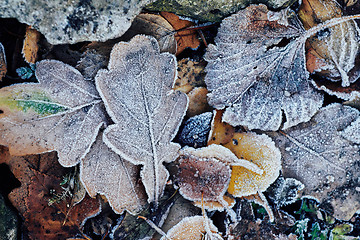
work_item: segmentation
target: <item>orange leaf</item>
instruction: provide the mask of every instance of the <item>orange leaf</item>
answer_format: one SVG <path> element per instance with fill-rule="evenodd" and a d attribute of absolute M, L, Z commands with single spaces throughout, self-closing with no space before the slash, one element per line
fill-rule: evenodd
<path fill-rule="evenodd" d="M 5 52 L 3 45 L 0 42 L 0 82 L 2 78 L 6 75 L 7 69 L 6 59 Z"/>
<path fill-rule="evenodd" d="M 194 23 L 190 21 L 185 20 L 181 20 L 178 16 L 172 13 L 166 12 L 161 12 L 160 15 L 166 19 L 172 26 L 177 32 L 175 35 L 175 38 L 177 42 L 177 50 L 176 55 L 180 54 L 184 49 L 188 47 L 192 48 L 196 48 L 200 45 L 200 41 L 197 36 L 197 31 L 193 29 L 188 28 L 194 26 Z"/>
<path fill-rule="evenodd" d="M 213 144 L 225 144 L 229 142 L 232 138 L 234 134 L 235 130 L 231 125 L 222 121 L 222 116 L 224 112 L 224 110 L 215 110 L 215 113 L 213 121 L 212 120 L 211 130 L 209 134 L 209 138 L 208 145 Z"/>
<path fill-rule="evenodd" d="M 38 55 L 39 45 L 38 47 L 38 42 L 40 38 L 40 33 L 36 30 L 31 28 L 31 26 L 27 26 L 26 31 L 23 47 L 22 52 L 26 62 L 34 64 L 36 62 Z"/>

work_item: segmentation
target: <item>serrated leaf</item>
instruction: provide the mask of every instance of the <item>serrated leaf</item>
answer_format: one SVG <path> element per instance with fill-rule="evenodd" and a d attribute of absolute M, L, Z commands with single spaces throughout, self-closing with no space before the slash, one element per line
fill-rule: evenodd
<path fill-rule="evenodd" d="M 18 84 L 0 89 L 0 109 L 4 112 L 0 114 L 0 144 L 8 146 L 12 155 L 17 155 L 34 154 L 56 150 L 59 156 L 59 162 L 64 166 L 73 166 L 77 164 L 87 151 L 97 135 L 98 130 L 105 120 L 104 111 L 102 103 L 93 83 L 85 80 L 77 70 L 70 66 L 58 61 L 50 60 L 44 60 L 39 63 L 36 70 L 36 76 L 40 83 Z"/>
<path fill-rule="evenodd" d="M 126 209 L 129 213 L 136 214 L 144 207 L 146 203 L 145 191 L 138 181 L 138 172 L 141 170 L 136 166 L 124 160 L 104 144 L 102 138 L 102 134 L 100 134 L 88 153 L 81 162 L 81 179 L 86 189 L 90 196 L 95 197 L 97 193 L 104 194 L 108 200 L 113 210 L 120 214 Z"/>
<path fill-rule="evenodd" d="M 188 101 L 184 93 L 172 91 L 176 73 L 176 61 L 173 55 L 166 53 L 160 54 L 158 43 L 154 38 L 138 35 L 128 43 L 120 43 L 115 45 L 111 53 L 108 69 L 99 71 L 95 79 L 97 87 L 105 103 L 106 109 L 115 124 L 108 126 L 104 133 L 104 142 L 114 151 L 125 159 L 135 164 L 144 166 L 141 172 L 141 177 L 148 196 L 148 201 L 157 203 L 162 193 L 169 174 L 162 163 L 173 161 L 177 156 L 177 151 L 181 149 L 179 145 L 171 142 L 176 133 L 187 108 Z"/>
<path fill-rule="evenodd" d="M 285 129 L 310 119 L 322 105 L 323 97 L 310 84 L 308 80 L 308 73 L 305 68 L 305 58 L 304 51 L 305 39 L 301 37 L 290 41 L 285 47 L 277 46 L 284 40 L 300 36 L 305 33 L 296 18 L 290 18 L 270 21 L 268 16 L 275 15 L 263 5 L 252 5 L 223 20 L 215 41 L 216 45 L 210 45 L 205 57 L 209 63 L 206 68 L 207 74 L 205 79 L 209 92 L 209 104 L 218 109 L 227 107 L 222 120 L 234 126 L 245 125 L 250 129 L 273 130 L 279 130 L 283 119 L 282 114 L 286 115 L 286 121 L 282 128 Z"/>
<path fill-rule="evenodd" d="M 334 209 L 334 216 L 341 219 L 350 219 L 353 214 L 360 208 L 360 193 L 353 187 L 359 183 L 359 172 L 360 146 L 357 144 L 343 137 L 343 130 L 348 128 L 353 122 L 357 122 L 359 118 L 359 111 L 354 108 L 337 104 L 333 104 L 321 109 L 310 121 L 279 133 L 272 133 L 275 140 L 276 144 L 280 149 L 283 157 L 282 161 L 283 173 L 285 177 L 292 177 L 301 181 L 305 186 L 303 194 L 312 196 L 323 202 L 328 200 Z"/>

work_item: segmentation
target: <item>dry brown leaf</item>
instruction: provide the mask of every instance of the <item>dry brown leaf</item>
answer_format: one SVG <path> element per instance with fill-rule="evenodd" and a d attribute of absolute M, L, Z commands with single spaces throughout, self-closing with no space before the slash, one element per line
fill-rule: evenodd
<path fill-rule="evenodd" d="M 177 42 L 177 48 L 176 55 L 180 54 L 185 48 L 189 47 L 194 49 L 198 47 L 200 45 L 200 41 L 197 36 L 197 31 L 190 28 L 195 25 L 194 24 L 194 23 L 186 20 L 182 20 L 176 15 L 172 13 L 166 12 L 161 12 L 160 15 L 166 19 L 172 26 L 175 30 L 176 31 L 175 36 L 175 38 Z"/>
<path fill-rule="evenodd" d="M 204 63 L 193 61 L 189 59 L 181 59 L 178 63 L 178 73 L 176 81 L 174 87 L 175 90 L 177 90 L 181 91 L 185 93 L 189 93 L 193 88 L 198 87 L 205 87 L 204 76 L 205 78 L 205 67 Z"/>
<path fill-rule="evenodd" d="M 5 75 L 6 75 L 7 69 L 7 65 L 6 61 L 5 50 L 2 44 L 0 42 L 0 82 Z"/>
<path fill-rule="evenodd" d="M 348 21 L 336 25 L 323 31 L 323 32 L 309 38 L 306 45 L 308 52 L 307 56 L 316 58 L 315 65 L 306 64 L 310 73 L 316 72 L 334 82 L 341 82 L 341 87 L 349 87 L 349 85 L 357 80 L 360 75 L 360 69 L 354 71 L 356 57 L 360 47 L 359 41 L 360 37 L 360 30 L 355 21 Z M 310 0 L 312 1 L 306 0 L 302 2 L 299 11 L 299 16 L 303 23 L 305 28 L 308 29 L 333 18 L 340 17 L 343 15 L 339 4 L 333 0 Z"/>
<path fill-rule="evenodd" d="M 28 231 L 28 236 L 32 239 L 55 239 L 71 237 L 78 235 L 82 235 L 82 227 L 86 219 L 91 216 L 98 213 L 100 205 L 98 200 L 87 197 L 80 203 L 74 206 L 71 205 L 73 199 L 65 198 L 58 203 L 54 203 L 49 207 L 49 200 L 53 198 L 52 192 L 54 191 L 60 195 L 63 191 L 60 185 L 63 177 L 67 174 L 68 170 L 60 166 L 55 152 L 47 153 L 39 155 L 30 155 L 22 157 L 17 157 L 11 156 L 6 148 L 1 146 L 0 149 L 0 163 L 5 163 L 9 165 L 10 169 L 16 177 L 21 183 L 21 187 L 14 189 L 9 195 L 10 201 L 23 217 L 25 219 L 24 223 Z"/>
<path fill-rule="evenodd" d="M 111 53 L 108 70 L 100 70 L 97 74 L 95 79 L 97 88 L 105 104 L 107 111 L 115 124 L 108 126 L 104 132 L 104 142 L 124 159 L 138 165 L 144 165 L 140 174 L 148 196 L 148 201 L 158 203 L 158 199 L 162 194 L 169 174 L 162 163 L 174 161 L 177 156 L 181 145 L 170 142 L 175 136 L 187 109 L 188 102 L 187 97 L 184 93 L 172 90 L 176 74 L 176 61 L 174 56 L 168 53 L 160 53 L 158 44 L 155 38 L 138 35 L 128 43 L 121 42 L 115 45 Z"/>
<path fill-rule="evenodd" d="M 160 52 L 169 52 L 175 54 L 177 51 L 177 45 L 174 28 L 172 26 L 166 19 L 159 15 L 153 14 L 144 13 L 138 15 L 134 20 L 130 28 L 126 33 L 126 38 L 131 38 L 137 34 L 141 34 L 150 35 L 156 38 L 159 44 Z"/>
<path fill-rule="evenodd" d="M 212 109 L 209 105 L 207 101 L 207 96 L 208 90 L 204 87 L 197 87 L 190 91 L 187 95 L 189 99 L 189 104 L 186 116 L 191 117 L 210 111 Z"/>
<path fill-rule="evenodd" d="M 209 135 L 208 145 L 215 144 L 220 144 L 222 145 L 227 143 L 230 142 L 235 132 L 235 129 L 229 124 L 222 121 L 222 116 L 224 112 L 224 110 L 215 110 L 215 113 L 212 121 L 211 128 Z"/>
<path fill-rule="evenodd" d="M 321 110 L 308 122 L 279 133 L 271 133 L 274 137 L 275 144 L 280 148 L 283 157 L 282 159 L 283 173 L 285 177 L 292 177 L 301 181 L 306 186 L 302 195 L 309 195 L 316 198 L 322 202 L 330 203 L 333 208 L 335 217 L 345 220 L 349 220 L 352 216 L 360 207 L 360 192 L 355 189 L 359 182 L 359 155 L 360 145 L 359 137 L 353 136 L 358 132 L 360 120 L 359 118 L 360 112 L 354 108 L 337 104 L 331 104 Z"/>
<path fill-rule="evenodd" d="M 182 155 L 179 162 L 179 174 L 178 172 L 179 190 L 180 194 L 185 198 L 192 201 L 221 201 L 224 195 L 227 190 L 231 175 L 230 167 L 226 165 L 220 161 L 214 158 L 197 158 L 196 156 L 188 155 Z"/>
<path fill-rule="evenodd" d="M 38 57 L 38 51 L 39 49 L 38 42 L 40 39 L 41 33 L 36 30 L 31 27 L 32 26 L 27 26 L 26 29 L 25 37 L 23 45 L 22 52 L 24 58 L 27 63 L 30 63 L 35 64 L 36 61 Z"/>

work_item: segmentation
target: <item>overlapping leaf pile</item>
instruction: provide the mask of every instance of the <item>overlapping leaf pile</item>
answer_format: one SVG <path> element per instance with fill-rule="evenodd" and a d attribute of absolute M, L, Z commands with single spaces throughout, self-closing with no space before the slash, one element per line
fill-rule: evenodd
<path fill-rule="evenodd" d="M 18 156 L 56 151 L 59 163 L 66 168 L 80 164 L 80 180 L 87 192 L 93 199 L 87 198 L 69 214 L 78 215 L 75 222 L 68 222 L 68 235 L 81 233 L 84 218 L 90 215 L 83 212 L 87 202 L 91 202 L 98 193 L 105 195 L 115 213 L 127 212 L 136 216 L 150 202 L 157 211 L 171 172 L 182 197 L 203 210 L 203 216 L 183 215 L 184 219 L 162 238 L 185 239 L 184 232 L 191 231 L 196 239 L 204 237 L 221 239 L 218 229 L 206 215 L 205 210 L 225 211 L 231 222 L 237 223 L 239 217 L 233 209 L 239 197 L 264 205 L 271 221 L 279 222 L 281 212 L 272 210 L 272 206 L 279 207 L 295 202 L 300 191 L 303 196 L 311 196 L 328 205 L 335 218 L 349 220 L 360 207 L 360 193 L 358 187 L 360 179 L 360 114 L 357 109 L 336 102 L 323 107 L 324 94 L 321 89 L 347 100 L 356 95 L 359 74 L 358 61 L 360 30 L 353 17 L 342 17 L 341 9 L 331 0 L 324 5 L 315 0 L 311 4 L 307 0 L 301 5 L 299 15 L 302 23 L 291 10 L 269 11 L 265 5 L 252 5 L 223 20 L 214 43 L 208 46 L 204 59 L 208 61 L 205 79 L 206 89 L 203 82 L 204 65 L 185 59 L 177 85 L 176 59 L 173 54 L 179 54 L 187 47 L 196 48 L 200 43 L 193 29 L 183 29 L 193 24 L 169 13 L 140 14 L 135 20 L 129 34 L 134 37 L 128 42 L 117 43 L 112 48 L 107 69 L 102 69 L 107 57 L 91 51 L 77 64 L 83 74 L 71 66 L 56 60 L 42 60 L 36 64 L 36 76 L 38 83 L 17 84 L 0 89 L 0 144 L 8 147 L 11 155 Z M 45 220 L 26 211 L 30 208 L 44 209 L 52 215 L 54 210 L 45 206 L 47 202 L 42 198 L 50 188 L 59 188 L 60 177 L 49 170 L 29 164 L 29 176 L 24 180 L 29 181 L 16 191 L 19 196 L 29 196 L 25 199 L 13 197 L 23 216 L 33 224 L 45 225 Z M 256 222 L 252 219 L 243 229 L 225 223 L 228 234 L 239 232 L 238 238 L 249 235 L 248 230 L 254 226 L 262 232 L 269 227 L 268 236 L 290 238 L 294 235 L 284 236 L 264 221 Z M 28 226 L 35 236 L 47 233 L 51 239 L 54 231 L 63 228 L 56 219 L 43 230 Z M 128 215 L 124 225 L 113 227 L 112 238 L 126 238 L 130 228 L 122 232 L 135 217 Z M 7 71 L 3 48 L 0 44 L 0 81 Z M 33 63 L 37 56 L 37 48 L 25 47 L 24 53 Z M 177 139 L 182 144 L 188 146 L 181 149 L 180 144 L 173 142 L 185 115 L 191 118 L 184 122 Z M 39 35 L 28 35 L 29 46 L 38 42 Z M 4 161 L 16 171 L 16 164 L 7 155 Z M 66 206 L 59 204 L 56 209 L 66 215 Z M 91 213 L 96 213 L 98 205 L 94 204 Z M 157 224 L 164 221 L 161 217 L 156 219 Z M 331 9 L 330 14 L 324 14 L 325 9 Z M 137 33 L 149 34 L 155 37 L 144 36 Z M 172 204 L 167 202 L 164 212 Z M 297 225 L 291 221 L 286 227 Z M 142 232 L 133 236 L 146 236 Z M 175 161 L 175 165 L 163 165 Z M 204 99 L 208 92 L 208 102 Z"/>
<path fill-rule="evenodd" d="M 174 161 L 181 146 L 170 142 L 176 133 L 187 108 L 187 96 L 180 92 L 171 92 L 176 76 L 176 63 L 173 55 L 166 53 L 160 54 L 157 41 L 152 37 L 137 36 L 129 43 L 120 43 L 115 46 L 111 54 L 108 70 L 101 70 L 96 77 L 96 88 L 94 82 L 85 80 L 76 69 L 59 61 L 45 60 L 37 64 L 36 75 L 39 83 L 15 85 L 1 89 L 0 105 L 3 112 L 0 119 L 0 144 L 8 146 L 12 155 L 36 154 L 56 150 L 61 164 L 67 167 L 77 165 L 81 160 L 81 178 L 89 194 L 93 197 L 98 192 L 106 195 L 115 211 L 120 213 L 126 210 L 135 213 L 143 207 L 146 198 L 137 178 L 139 169 L 135 166 L 140 164 L 144 166 L 140 174 L 148 197 L 148 201 L 157 203 L 162 193 L 169 174 L 162 163 Z M 107 112 L 115 124 L 108 126 Z M 104 133 L 99 134 L 99 129 L 107 127 Z"/>

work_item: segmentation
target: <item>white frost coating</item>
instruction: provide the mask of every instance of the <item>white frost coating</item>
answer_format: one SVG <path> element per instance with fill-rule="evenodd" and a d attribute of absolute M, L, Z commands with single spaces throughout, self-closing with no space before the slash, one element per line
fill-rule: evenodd
<path fill-rule="evenodd" d="M 94 84 L 85 80 L 81 74 L 74 68 L 59 61 L 51 60 L 45 60 L 37 63 L 36 76 L 40 83 L 24 84 L 18 84 L 0 89 L 0 96 L 11 102 L 15 105 L 20 102 L 32 105 L 34 109 L 30 109 L 26 111 L 12 109 L 6 102 L 0 102 L 0 108 L 4 110 L 3 116 L 0 120 L 0 144 L 9 146 L 11 154 L 16 155 L 35 154 L 57 150 L 60 164 L 67 167 L 77 165 L 86 153 L 96 137 L 100 127 L 105 121 L 105 114 L 103 106 Z M 47 109 L 63 108 L 63 111 L 43 115 L 36 111 Z M 51 106 L 45 106 L 48 102 Z"/>
<path fill-rule="evenodd" d="M 303 195 L 310 195 L 321 201 L 331 198 L 330 202 L 333 206 L 336 217 L 342 219 L 349 219 L 360 206 L 360 194 L 353 188 L 349 189 L 349 193 L 345 196 L 342 189 L 347 183 L 357 182 L 360 177 L 360 170 L 358 164 L 360 157 L 360 147 L 356 141 L 360 138 L 354 134 L 359 133 L 356 131 L 345 135 L 359 124 L 359 111 L 354 108 L 335 103 L 320 110 L 310 121 L 284 131 L 280 133 L 271 133 L 274 137 L 275 142 L 282 152 L 283 160 L 282 164 L 284 177 L 291 177 L 300 180 L 305 186 Z M 352 209 L 338 208 L 341 206 L 352 206 Z M 333 180 L 329 183 L 329 176 Z"/>
<path fill-rule="evenodd" d="M 343 131 L 340 131 L 340 134 L 346 139 L 350 141 L 355 143 L 360 144 L 360 118 L 359 118 L 355 120 L 357 121 L 352 122 L 350 126 L 346 127 Z"/>
<path fill-rule="evenodd" d="M 264 171 L 255 164 L 249 161 L 242 159 L 237 158 L 236 155 L 227 148 L 221 145 L 213 144 L 212 144 L 206 147 L 196 149 L 191 147 L 187 147 L 183 149 L 180 151 L 180 155 L 192 155 L 196 156 L 200 158 L 215 158 L 223 162 L 232 166 L 241 166 L 255 173 L 262 175 Z"/>
<path fill-rule="evenodd" d="M 180 145 L 170 142 L 175 136 L 187 109 L 188 101 L 186 94 L 176 91 L 171 91 L 175 81 L 176 73 L 176 57 L 168 53 L 160 54 L 158 44 L 155 38 L 139 35 L 133 38 L 129 43 L 119 43 L 114 46 L 110 56 L 108 70 L 100 70 L 95 77 L 96 86 L 105 104 L 106 109 L 115 124 L 108 127 L 104 132 L 103 141 L 115 152 L 125 159 L 135 164 L 145 165 L 140 174 L 148 196 L 148 201 L 157 203 L 162 193 L 169 174 L 162 163 L 174 161 L 177 156 Z"/>
<path fill-rule="evenodd" d="M 227 107 L 222 120 L 234 126 L 243 125 L 250 129 L 273 130 L 278 130 L 282 121 L 282 111 L 286 116 L 285 129 L 310 119 L 322 105 L 323 96 L 313 88 L 308 80 L 309 75 L 305 66 L 305 39 L 301 37 L 305 32 L 296 19 L 287 19 L 290 25 L 284 26 L 284 20 L 277 22 L 268 22 L 268 9 L 263 5 L 252 5 L 223 20 L 215 40 L 216 46 L 210 45 L 204 58 L 209 62 L 206 68 L 207 74 L 205 79 L 209 92 L 209 104 L 218 109 Z M 276 46 L 283 38 L 300 38 L 291 41 L 286 47 L 280 47 Z"/>
<path fill-rule="evenodd" d="M 218 230 L 209 218 L 205 216 L 195 216 L 193 217 L 187 217 L 183 219 L 177 224 L 168 231 L 166 235 L 161 238 L 161 240 L 175 239 L 180 240 L 185 240 L 189 239 L 196 240 L 208 239 L 217 240 L 222 240 L 223 238 L 218 234 Z"/>
<path fill-rule="evenodd" d="M 145 193 L 138 182 L 138 167 L 124 160 L 105 145 L 102 140 L 102 134 L 100 134 L 88 153 L 81 161 L 80 170 L 80 179 L 90 196 L 93 197 L 98 193 L 105 195 L 109 202 L 111 207 L 116 213 L 121 214 L 126 210 L 132 214 L 138 213 L 146 203 Z"/>

